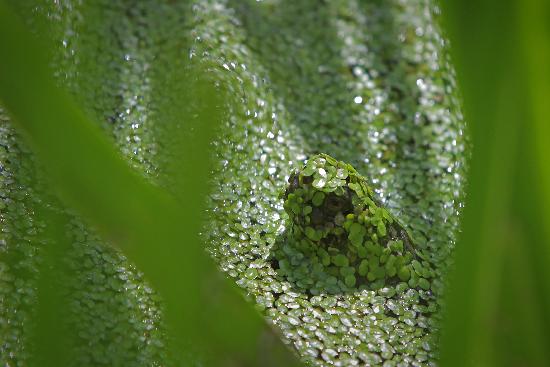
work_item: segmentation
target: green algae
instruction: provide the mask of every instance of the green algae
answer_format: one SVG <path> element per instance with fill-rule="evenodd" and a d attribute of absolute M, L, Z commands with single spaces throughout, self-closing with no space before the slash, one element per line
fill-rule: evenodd
<path fill-rule="evenodd" d="M 437 358 L 438 315 L 442 286 L 440 279 L 448 265 L 458 223 L 464 167 L 463 122 L 456 96 L 453 72 L 446 59 L 446 42 L 437 28 L 438 9 L 429 1 L 389 2 L 337 1 L 323 4 L 272 0 L 260 2 L 200 1 L 186 7 L 163 1 L 161 5 L 144 2 L 104 2 L 102 7 L 88 7 L 76 1 L 41 6 L 34 13 L 47 18 L 58 46 L 54 68 L 60 82 L 68 87 L 86 109 L 102 123 L 102 128 L 136 170 L 152 181 L 163 181 L 159 154 L 163 149 L 163 123 L 153 111 L 165 100 L 161 89 L 152 89 L 150 77 L 171 65 L 171 59 L 162 59 L 164 44 L 182 48 L 180 55 L 214 65 L 210 72 L 231 90 L 224 127 L 213 147 L 217 162 L 208 213 L 211 219 L 202 234 L 221 270 L 234 280 L 305 361 L 313 365 L 357 364 L 386 365 L 434 365 Z M 396 269 L 399 282 L 370 289 L 358 289 L 358 266 L 355 286 L 348 272 L 326 280 L 336 285 L 340 276 L 352 291 L 312 294 L 299 290 L 312 288 L 304 278 L 298 287 L 276 272 L 271 262 L 272 250 L 284 233 L 289 219 L 279 196 L 294 168 L 300 166 L 307 157 L 321 151 L 352 164 L 369 182 L 378 201 L 411 233 L 417 247 L 420 274 L 407 267 Z M 77 218 L 71 223 L 72 245 L 68 259 L 77 273 L 69 287 L 73 295 L 70 317 L 79 334 L 76 365 L 162 364 L 166 357 L 160 300 L 139 272 L 121 253 L 107 245 Z M 27 202 L 34 197 L 29 181 L 32 159 L 6 117 L 2 114 L 2 150 L 3 251 L 17 255 L 13 266 L 27 270 L 20 272 L 2 267 L 2 330 L 2 363 L 23 364 L 29 353 L 26 326 L 31 318 L 38 248 L 27 240 L 34 235 L 31 208 Z M 424 271 L 435 274 L 429 290 L 423 288 Z M 91 8 L 99 17 L 86 16 Z"/>

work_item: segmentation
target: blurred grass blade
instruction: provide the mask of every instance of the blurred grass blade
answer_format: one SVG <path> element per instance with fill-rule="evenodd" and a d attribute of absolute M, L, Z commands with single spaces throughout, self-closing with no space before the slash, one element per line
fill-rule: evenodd
<path fill-rule="evenodd" d="M 256 311 L 231 289 L 206 256 L 198 238 L 202 200 L 209 170 L 204 158 L 208 156 L 208 143 L 215 125 L 220 121 L 220 91 L 207 82 L 196 82 L 193 93 L 201 101 L 195 126 L 198 130 L 185 141 L 194 150 L 185 158 L 192 161 L 186 167 L 193 175 L 181 207 L 168 193 L 150 184 L 129 168 L 99 131 L 62 90 L 56 87 L 47 66 L 48 60 L 18 18 L 0 1 L 0 46 L 4 53 L 0 61 L 0 99 L 12 116 L 16 124 L 25 134 L 61 197 L 71 207 L 77 210 L 98 229 L 103 236 L 119 246 L 155 286 L 165 301 L 168 324 L 181 340 L 193 341 L 211 354 L 213 365 L 257 365 L 267 357 L 269 362 L 293 366 L 297 362 L 279 340 L 266 350 L 261 342 L 264 334 L 271 333 Z"/>
<path fill-rule="evenodd" d="M 529 100 L 533 113 L 533 129 L 528 137 L 534 144 L 528 145 L 533 149 L 532 153 L 535 157 L 537 175 L 532 183 L 541 195 L 543 212 L 541 213 L 547 221 L 550 217 L 550 166 L 548 162 L 550 155 L 550 105 L 547 101 L 550 97 L 550 6 L 549 1 L 533 0 L 522 1 L 522 10 L 520 16 L 521 36 L 525 38 L 524 47 L 528 82 L 531 91 Z M 541 246 L 541 259 L 546 266 L 550 263 L 550 243 L 546 242 L 546 246 Z M 547 304 L 550 304 L 550 279 L 541 293 L 546 299 Z M 543 228 L 546 239 L 550 239 L 550 226 L 544 224 Z"/>
<path fill-rule="evenodd" d="M 549 157 L 548 144 L 548 80 L 544 79 L 545 87 L 537 88 L 535 83 L 529 84 L 528 75 L 532 75 L 532 81 L 547 73 L 535 68 L 548 68 L 548 63 L 536 63 L 540 51 L 547 50 L 550 37 L 541 34 L 536 23 L 520 20 L 524 3 L 520 1 L 494 1 L 451 0 L 442 3 L 452 44 L 452 50 L 464 96 L 465 110 L 472 138 L 473 150 L 461 238 L 456 248 L 456 267 L 452 273 L 443 333 L 442 366 L 537 366 L 550 365 L 550 321 L 548 313 L 550 306 L 549 234 L 547 225 L 550 184 L 540 175 L 548 175 L 548 170 L 537 157 Z M 534 42 L 526 45 L 526 35 L 536 35 Z M 540 7 L 536 7 L 535 13 L 549 15 Z M 537 154 L 532 148 L 534 140 L 539 144 Z"/>
<path fill-rule="evenodd" d="M 70 348 L 72 336 L 68 328 L 67 320 L 61 319 L 69 313 L 67 298 L 62 286 L 68 278 L 68 268 L 63 261 L 63 257 L 67 252 L 70 246 L 64 230 L 66 219 L 60 214 L 41 205 L 35 209 L 38 220 L 44 223 L 44 232 L 40 235 L 41 244 L 37 244 L 37 248 L 41 248 L 42 260 L 37 288 L 37 307 L 35 315 L 34 331 L 32 335 L 32 344 L 36 349 L 30 360 L 30 366 L 65 366 L 70 364 L 71 360 Z"/>

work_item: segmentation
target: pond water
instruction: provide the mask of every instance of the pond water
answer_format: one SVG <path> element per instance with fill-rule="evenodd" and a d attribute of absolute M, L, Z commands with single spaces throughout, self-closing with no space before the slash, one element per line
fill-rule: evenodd
<path fill-rule="evenodd" d="M 340 0 L 327 2 L 273 0 L 255 1 L 199 1 L 195 3 L 104 1 L 97 9 L 76 0 L 57 3 L 43 2 L 36 6 L 16 5 L 32 27 L 46 27 L 52 42 L 53 67 L 59 82 L 71 90 L 84 108 L 93 116 L 131 164 L 151 180 L 163 182 L 160 162 L 165 134 L 175 127 L 165 126 L 155 106 L 165 105 L 161 82 L 180 58 L 208 64 L 213 75 L 230 90 L 227 117 L 213 148 L 216 157 L 208 213 L 210 220 L 203 233 L 208 252 L 304 360 L 314 365 L 435 365 L 443 284 L 441 280 L 450 263 L 462 202 L 466 140 L 454 75 L 448 60 L 447 43 L 438 26 L 439 9 L 429 0 L 360 1 Z M 428 288 L 399 281 L 377 289 L 363 289 L 350 292 L 312 294 L 295 287 L 276 272 L 271 261 L 272 248 L 289 226 L 281 197 L 291 171 L 318 152 L 352 164 L 370 183 L 378 200 L 407 227 L 414 239 L 421 265 L 435 274 Z M 165 355 L 160 299 L 122 254 L 105 244 L 77 218 L 71 223 L 72 245 L 67 260 L 79 271 L 71 283 L 71 319 L 82 342 L 75 365 L 160 365 Z M 0 251 L 11 259 L 0 266 L 0 363 L 23 366 L 29 352 L 26 343 L 40 253 L 33 216 L 33 158 L 13 129 L 7 116 L 0 112 L 0 175 L 2 235 Z M 46 20 L 42 26 L 32 19 Z"/>

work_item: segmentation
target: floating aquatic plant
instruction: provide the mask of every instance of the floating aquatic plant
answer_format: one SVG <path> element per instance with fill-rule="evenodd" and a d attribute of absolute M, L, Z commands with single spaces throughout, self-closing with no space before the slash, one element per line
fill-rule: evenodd
<path fill-rule="evenodd" d="M 374 193 L 364 177 L 359 174 L 351 165 L 337 160 L 325 154 L 319 154 L 310 158 L 303 168 L 291 174 L 284 195 L 284 207 L 290 219 L 290 225 L 284 243 L 275 252 L 279 273 L 295 281 L 299 287 L 310 288 L 314 294 L 323 289 L 332 293 L 349 290 L 361 286 L 373 288 L 381 288 L 387 283 L 407 282 L 412 287 L 431 288 L 428 279 L 434 275 L 426 265 L 422 265 L 416 253 L 411 235 L 398 220 L 376 200 Z"/>
<path fill-rule="evenodd" d="M 139 174 L 164 183 L 168 171 L 192 178 L 190 183 L 205 187 L 198 170 L 163 168 L 164 157 L 175 136 L 189 128 L 184 106 L 193 89 L 179 79 L 186 53 L 197 63 L 207 63 L 221 84 L 231 88 L 224 102 L 231 106 L 226 119 L 218 119 L 223 135 L 213 143 L 215 153 L 209 218 L 204 231 L 208 250 L 222 269 L 251 298 L 306 363 L 314 366 L 337 365 L 428 365 L 436 363 L 439 353 L 437 339 L 439 324 L 434 316 L 440 304 L 441 282 L 453 246 L 461 202 L 464 160 L 463 122 L 457 102 L 454 79 L 437 23 L 436 8 L 425 1 L 389 2 L 290 2 L 220 1 L 141 2 L 103 0 L 90 2 L 68 1 L 33 6 L 21 4 L 19 14 L 31 24 L 34 32 L 51 38 L 52 64 L 60 85 L 64 85 L 94 119 L 116 149 Z M 336 293 L 310 296 L 312 274 L 297 271 L 312 259 L 305 256 L 288 265 L 304 288 L 288 287 L 288 276 L 275 276 L 273 263 L 265 261 L 283 242 L 279 229 L 290 227 L 279 196 L 293 167 L 316 152 L 326 152 L 351 164 L 367 178 L 390 212 L 396 214 L 413 236 L 417 253 L 436 273 L 429 292 L 402 282 L 371 291 L 343 292 L 337 278 Z M 71 264 L 79 269 L 75 280 L 76 298 L 87 301 L 68 303 L 79 338 L 79 357 L 72 365 L 98 365 L 171 364 L 164 358 L 166 341 L 162 327 L 167 315 L 158 307 L 158 291 L 140 275 L 145 270 L 113 250 L 83 224 L 74 225 Z M 0 115 L 3 202 L 9 214 L 5 219 L 6 231 L 1 239 L 10 254 L 35 252 L 37 246 L 26 243 L 27 233 L 38 229 L 23 197 L 33 201 L 35 195 L 28 187 L 29 152 L 18 149 L 21 140 L 12 134 L 14 122 Z M 2 304 L 2 364 L 28 364 L 29 349 L 24 337 L 30 323 L 22 306 L 31 302 L 36 283 L 15 277 L 13 268 L 3 270 Z M 177 242 L 185 258 L 168 253 L 179 269 L 195 276 L 173 277 L 167 284 L 181 288 L 205 269 L 189 252 L 190 243 L 182 234 Z M 247 333 L 235 317 L 224 317 L 225 312 L 206 312 L 203 304 L 198 304 L 210 321 L 231 333 L 230 323 L 239 325 L 224 343 L 209 339 L 212 348 L 229 348 L 227 342 L 238 343 Z M 63 143 L 77 142 L 79 152 L 83 141 L 67 138 L 42 120 Z M 156 254 L 162 241 L 159 235 L 149 242 L 141 235 L 139 243 L 147 242 Z M 198 218 L 187 199 L 180 214 Z M 20 262 L 35 275 L 37 270 L 29 255 Z M 189 199 L 201 199 L 185 185 L 177 185 Z M 47 19 L 47 31 L 36 30 L 37 16 Z M 372 287 L 373 282 L 358 280 L 353 288 Z M 221 309 L 234 310 L 217 297 L 212 298 Z M 111 200 L 109 214 L 125 209 Z M 52 110 L 49 94 L 40 93 L 42 101 Z M 205 165 L 203 158 L 176 163 Z M 208 364 L 189 352 L 194 364 Z M 81 173 L 94 172 L 80 161 Z M 127 206 L 130 219 L 138 212 Z M 160 269 L 169 269 L 166 262 L 158 261 Z M 250 353 L 259 350 L 243 343 Z M 93 178 L 103 178 L 113 176 L 94 174 Z M 37 91 L 24 82 L 27 91 Z M 197 321 L 199 314 L 187 312 Z M 289 365 L 270 360 L 275 365 Z"/>

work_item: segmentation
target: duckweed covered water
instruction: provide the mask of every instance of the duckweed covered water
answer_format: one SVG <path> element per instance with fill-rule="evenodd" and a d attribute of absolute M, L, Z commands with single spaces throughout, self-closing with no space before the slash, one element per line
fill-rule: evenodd
<path fill-rule="evenodd" d="M 260 2 L 207 0 L 175 5 L 170 2 L 99 1 L 98 8 L 75 0 L 58 3 L 37 2 L 35 6 L 16 4 L 32 28 L 51 37 L 54 69 L 59 82 L 67 86 L 138 171 L 162 185 L 165 180 L 161 167 L 166 135 L 175 127 L 162 124 L 170 112 L 162 84 L 182 59 L 210 65 L 211 73 L 231 91 L 225 125 L 213 147 L 217 160 L 210 199 L 209 222 L 203 234 L 212 256 L 301 356 L 312 365 L 434 365 L 437 358 L 438 315 L 442 290 L 441 278 L 449 264 L 460 211 L 464 169 L 464 136 L 454 77 L 446 55 L 446 43 L 437 26 L 439 10 L 427 0 L 301 2 L 266 0 Z M 291 227 L 282 196 L 292 171 L 318 152 L 352 164 L 372 187 L 377 201 L 406 228 L 414 239 L 417 258 L 410 273 L 434 272 L 431 282 L 387 282 L 379 287 L 350 286 L 346 292 L 312 291 L 292 281 L 273 266 L 273 253 Z M 161 365 L 166 358 L 160 299 L 144 281 L 141 273 L 119 252 L 103 242 L 81 220 L 73 218 L 69 229 L 72 245 L 66 260 L 78 275 L 65 287 L 72 292 L 68 321 L 77 331 L 74 365 Z M 28 341 L 42 243 L 37 243 L 42 226 L 34 213 L 37 198 L 33 159 L 4 113 L 0 113 L 1 253 L 6 262 L 1 264 L 0 353 L 1 364 L 24 365 L 31 351 Z"/>

